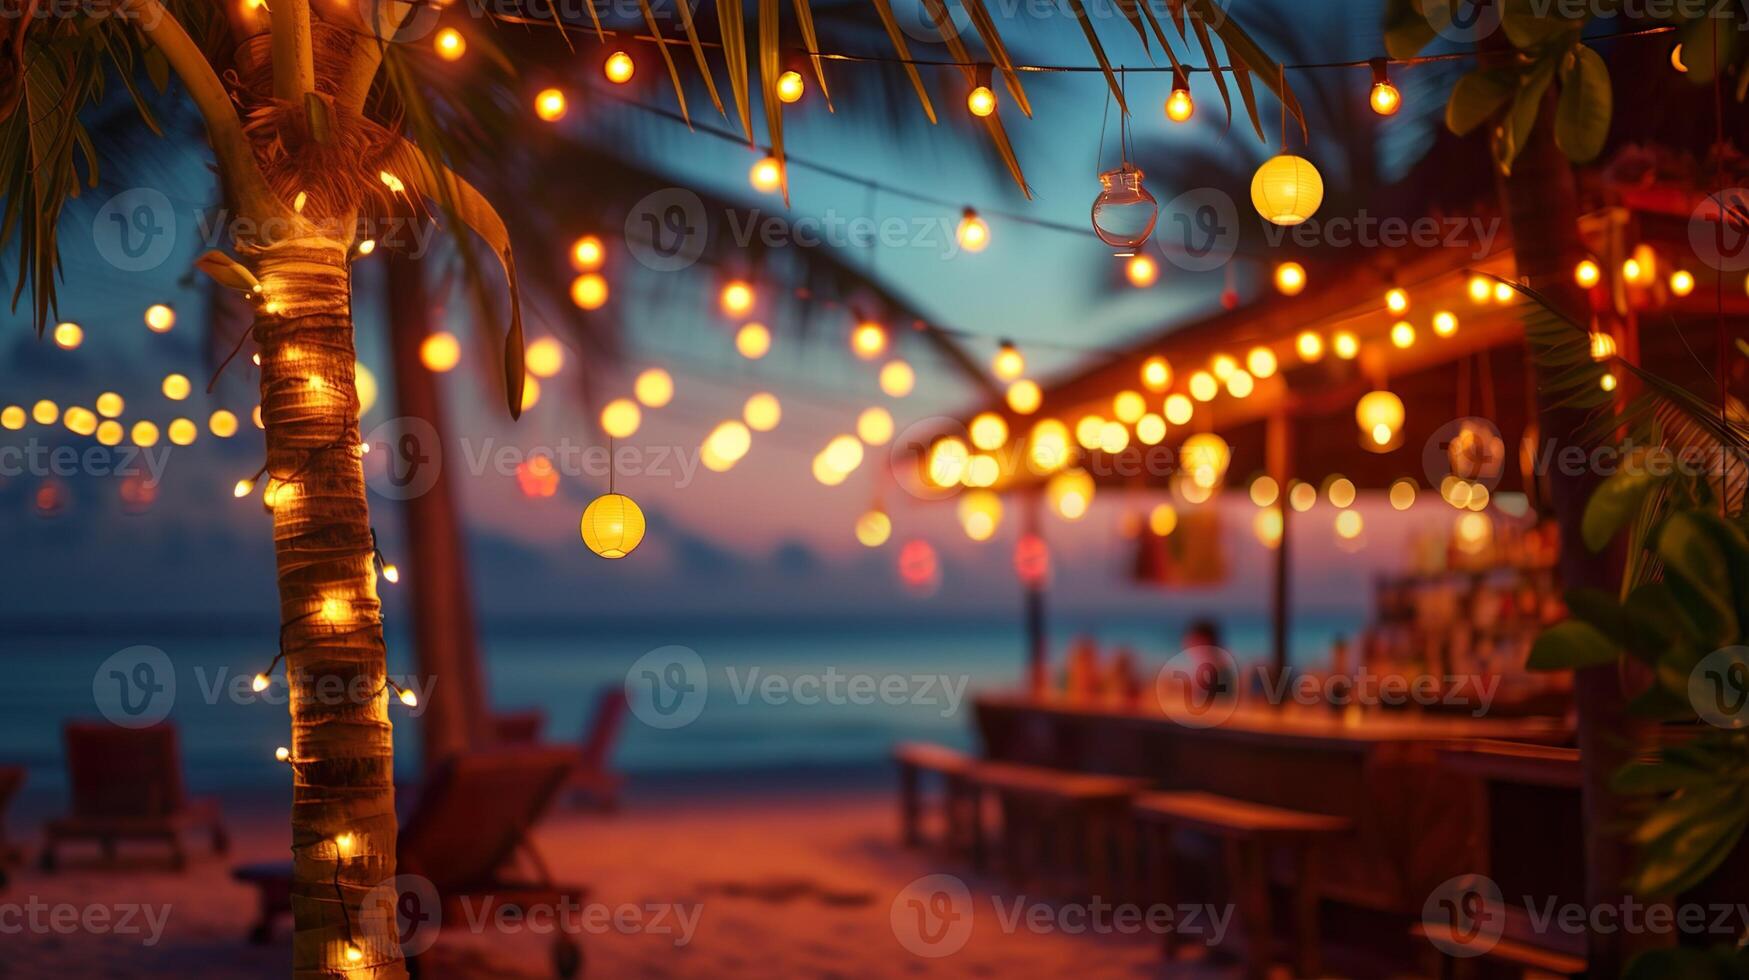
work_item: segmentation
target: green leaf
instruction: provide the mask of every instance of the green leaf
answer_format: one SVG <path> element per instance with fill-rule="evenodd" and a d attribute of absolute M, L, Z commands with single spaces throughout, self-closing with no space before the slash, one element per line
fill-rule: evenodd
<path fill-rule="evenodd" d="M 1612 595 L 1595 588 L 1579 588 L 1566 591 L 1564 601 L 1571 617 L 1591 625 L 1606 636 L 1621 637 L 1627 634 L 1627 621 L 1625 611 Z"/>
<path fill-rule="evenodd" d="M 1561 150 L 1573 163 L 1588 163 L 1600 153 L 1608 134 L 1612 113 L 1612 89 L 1607 69 L 1601 57 L 1588 46 L 1577 45 L 1571 67 L 1563 76 L 1555 120 L 1555 140 Z"/>
<path fill-rule="evenodd" d="M 1684 511 L 1671 516 L 1660 528 L 1656 549 L 1665 566 L 1667 582 L 1681 603 L 1695 613 L 1696 620 L 1711 630 L 1701 638 L 1705 641 L 1724 642 L 1738 636 L 1738 625 L 1726 545 L 1718 533 L 1729 525 L 1693 511 Z M 1704 603 L 1704 609 L 1696 608 L 1695 603 Z"/>
<path fill-rule="evenodd" d="M 1719 4 L 1711 6 L 1701 15 L 1683 24 L 1679 31 L 1683 63 L 1687 68 L 1686 77 L 1692 84 L 1710 84 L 1721 66 L 1729 66 L 1733 60 L 1739 29 L 1733 22 L 1735 12 L 1734 5 Z"/>
<path fill-rule="evenodd" d="M 1655 475 L 1643 470 L 1635 471 L 1624 469 L 1615 473 L 1598 486 L 1586 504 L 1581 525 L 1582 537 L 1587 548 L 1593 552 L 1600 552 L 1628 521 L 1638 514 L 1648 494 L 1666 479 L 1668 475 Z"/>
<path fill-rule="evenodd" d="M 1514 94 L 1515 76 L 1510 72 L 1498 69 L 1478 70 L 1470 72 L 1460 78 L 1454 86 L 1446 108 L 1446 124 L 1449 130 L 1459 136 L 1466 135 L 1487 120 Z"/>
<path fill-rule="evenodd" d="M 1539 671 L 1578 669 L 1616 662 L 1619 650 L 1616 644 L 1590 624 L 1577 620 L 1567 620 L 1545 630 L 1536 639 L 1527 662 L 1527 669 Z"/>
<path fill-rule="evenodd" d="M 1521 75 L 1511 108 L 1504 123 L 1497 132 L 1493 147 L 1497 163 L 1505 173 L 1510 173 L 1511 165 L 1522 148 L 1527 144 L 1536 122 L 1544 98 L 1555 74 L 1557 59 L 1553 56 L 1546 56 L 1540 59 Z"/>
<path fill-rule="evenodd" d="M 1629 594 L 1623 605 L 1630 632 L 1629 639 L 1630 646 L 1649 653 L 1666 649 L 1676 637 L 1677 627 L 1669 622 L 1669 614 L 1676 601 L 1663 582 L 1648 582 L 1635 587 Z"/>
<path fill-rule="evenodd" d="M 1679 895 L 1699 885 L 1725 860 L 1743 834 L 1749 815 L 1737 797 L 1732 797 L 1714 810 L 1688 822 L 1679 829 L 1660 838 L 1642 851 L 1642 862 L 1630 885 L 1635 893 L 1645 895 Z"/>
<path fill-rule="evenodd" d="M 1384 10 L 1383 29 L 1387 54 L 1392 58 L 1401 59 L 1410 58 L 1417 54 L 1436 37 L 1436 32 L 1430 21 L 1418 10 L 1416 0 L 1387 0 Z"/>
<path fill-rule="evenodd" d="M 1583 20 L 1570 20 L 1539 12 L 1548 9 L 1547 5 L 1536 0 L 1500 0 L 1502 26 L 1512 44 L 1520 50 L 1534 49 L 1562 39 L 1565 34 L 1578 32 L 1583 26 Z"/>
<path fill-rule="evenodd" d="M 1610 789 L 1619 795 L 1638 795 L 1665 794 L 1706 785 L 1715 779 L 1712 773 L 1690 767 L 1671 764 L 1662 760 L 1630 762 L 1611 776 Z"/>

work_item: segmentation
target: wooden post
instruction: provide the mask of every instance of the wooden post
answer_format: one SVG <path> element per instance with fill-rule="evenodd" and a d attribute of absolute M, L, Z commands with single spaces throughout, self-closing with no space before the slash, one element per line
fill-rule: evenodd
<path fill-rule="evenodd" d="M 1281 534 L 1274 553 L 1272 600 L 1272 671 L 1276 680 L 1286 675 L 1289 657 L 1290 607 L 1290 516 L 1292 509 L 1288 502 L 1290 477 L 1289 424 L 1285 410 L 1278 410 L 1268 418 L 1266 433 L 1266 468 L 1278 487 L 1277 506 L 1281 515 Z"/>

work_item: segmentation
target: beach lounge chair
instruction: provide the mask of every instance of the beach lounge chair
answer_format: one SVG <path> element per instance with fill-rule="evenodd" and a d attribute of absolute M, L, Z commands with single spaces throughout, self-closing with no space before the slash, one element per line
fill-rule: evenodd
<path fill-rule="evenodd" d="M 546 812 L 576 762 L 576 752 L 562 748 L 519 747 L 459 753 L 438 765 L 400 830 L 397 853 L 397 874 L 426 878 L 440 898 L 439 927 L 467 929 L 470 903 L 474 916 L 499 914 L 499 909 L 552 909 L 580 906 L 589 894 L 584 887 L 553 883 L 526 835 Z M 275 919 L 291 911 L 291 863 L 277 862 L 237 867 L 232 877 L 260 889 L 260 918 L 250 933 L 250 941 L 261 945 L 271 941 Z M 580 975 L 583 964 L 582 951 L 575 937 L 556 931 L 552 953 L 554 972 L 563 979 Z M 530 870 L 518 877 L 506 872 L 519 855 Z M 417 955 L 409 956 L 409 971 L 418 974 Z"/>
<path fill-rule="evenodd" d="M 580 762 L 567 781 L 566 792 L 574 799 L 582 799 L 589 807 L 605 812 L 617 810 L 619 793 L 624 777 L 611 769 L 611 760 L 628 706 L 623 687 L 611 684 L 598 692 L 596 707 L 580 748 Z"/>
<path fill-rule="evenodd" d="M 19 766 L 6 765 L 0 767 L 0 889 L 5 889 L 9 880 L 9 868 L 21 861 L 21 852 L 16 846 L 10 843 L 6 833 L 4 818 L 8 806 L 24 782 L 25 770 Z"/>
<path fill-rule="evenodd" d="M 546 723 L 545 713 L 537 708 L 494 713 L 489 717 L 494 745 L 527 745 L 539 743 Z"/>
<path fill-rule="evenodd" d="M 132 839 L 161 840 L 170 845 L 172 867 L 179 871 L 187 864 L 181 836 L 191 828 L 208 832 L 215 854 L 228 850 L 228 838 L 215 800 L 187 798 L 184 791 L 177 730 L 167 723 L 133 730 L 102 722 L 75 722 L 65 725 L 64 738 L 71 804 L 68 815 L 47 822 L 40 866 L 46 872 L 56 869 L 59 845 L 71 841 L 97 841 L 106 861 L 114 861 L 118 841 Z"/>

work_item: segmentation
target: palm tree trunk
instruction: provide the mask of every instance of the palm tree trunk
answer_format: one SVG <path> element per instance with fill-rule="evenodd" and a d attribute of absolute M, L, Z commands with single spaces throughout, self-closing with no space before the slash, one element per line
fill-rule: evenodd
<path fill-rule="evenodd" d="M 419 720 L 423 766 L 428 771 L 446 756 L 488 742 L 488 716 L 465 550 L 449 468 L 440 465 L 431 489 L 404 502 L 409 574 L 407 578 L 417 667 L 422 676 L 441 679 Z M 451 442 L 437 378 L 421 363 L 420 345 L 429 331 L 428 297 L 420 262 L 393 252 L 387 258 L 388 313 L 394 374 L 393 382 L 398 415 L 424 420 L 436 434 L 444 456 L 461 459 Z"/>
<path fill-rule="evenodd" d="M 1621 673 L 1614 664 L 1576 671 L 1575 699 L 1578 716 L 1577 739 L 1581 757 L 1587 906 L 1621 908 L 1635 855 L 1625 832 L 1631 823 L 1622 799 L 1609 789 L 1609 778 L 1648 740 L 1648 725 L 1628 713 Z M 1585 253 L 1578 231 L 1579 206 L 1573 169 L 1553 140 L 1554 93 L 1548 95 L 1532 134 L 1500 188 L 1512 234 L 1518 273 L 1560 311 L 1582 324 L 1592 316 L 1586 294 L 1572 280 L 1572 270 Z M 1569 474 L 1558 467 L 1548 475 L 1550 497 L 1560 532 L 1559 574 L 1564 588 L 1594 587 L 1613 594 L 1620 585 L 1620 559 L 1588 552 L 1580 531 L 1582 514 L 1601 474 Z M 1618 977 L 1638 943 L 1624 931 L 1591 931 L 1587 939 L 1591 976 Z M 1538 384 L 1538 432 L 1544 445 L 1569 446 L 1587 414 L 1581 409 L 1552 407 Z"/>
<path fill-rule="evenodd" d="M 405 978 L 395 937 L 379 913 L 366 919 L 359 906 L 367 891 L 395 875 L 396 832 L 391 725 L 370 522 L 360 457 L 347 243 L 310 236 L 244 250 L 263 288 L 254 331 L 262 356 L 261 403 L 267 446 L 267 501 L 272 505 L 284 652 L 290 697 L 293 772 L 293 977 Z"/>

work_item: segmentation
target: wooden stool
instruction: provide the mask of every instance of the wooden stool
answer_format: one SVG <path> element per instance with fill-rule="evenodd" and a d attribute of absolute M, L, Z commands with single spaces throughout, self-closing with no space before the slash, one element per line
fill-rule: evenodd
<path fill-rule="evenodd" d="M 1246 977 L 1263 979 L 1273 958 L 1268 857 L 1270 847 L 1290 847 L 1295 857 L 1296 879 L 1294 888 L 1295 944 L 1293 963 L 1299 977 L 1318 976 L 1318 894 L 1315 855 L 1318 839 L 1351 831 L 1353 822 L 1345 818 L 1267 806 L 1201 792 L 1158 792 L 1144 794 L 1135 801 L 1133 812 L 1140 825 L 1152 831 L 1155 901 L 1172 902 L 1170 867 L 1173 832 L 1185 829 L 1220 839 L 1237 914 L 1245 940 L 1243 959 Z M 1173 931 L 1164 936 L 1164 953 L 1170 960 L 1176 943 Z"/>
<path fill-rule="evenodd" d="M 895 746 L 893 757 L 899 768 L 901 838 L 905 847 L 918 847 L 926 843 L 921 825 L 923 820 L 922 772 L 938 774 L 943 780 L 942 809 L 943 832 L 942 843 L 950 850 L 966 849 L 975 866 L 982 867 L 984 844 L 978 794 L 969 776 L 980 762 L 975 757 L 936 744 L 907 742 Z"/>
<path fill-rule="evenodd" d="M 1040 864 L 1054 864 L 1060 876 L 1073 880 L 1068 889 L 1104 898 L 1119 898 L 1116 888 L 1128 885 L 1127 872 L 1133 864 L 1133 834 L 1127 815 L 1132 800 L 1150 784 L 1142 779 L 1072 772 L 1004 762 L 982 762 L 970 776 L 980 789 L 995 794 L 1002 806 L 1004 851 L 1007 871 L 1019 883 L 1038 868 L 1030 859 L 1037 856 Z M 1126 879 L 1120 883 L 1111 876 L 1115 866 Z"/>

